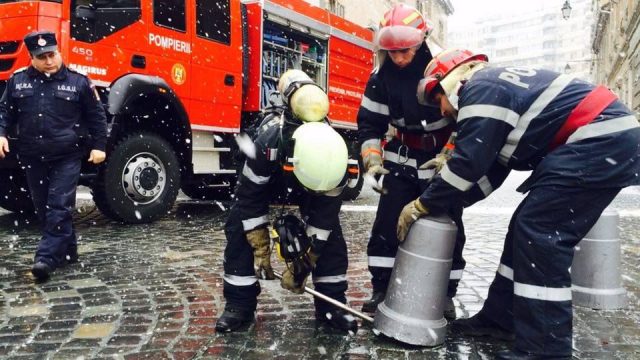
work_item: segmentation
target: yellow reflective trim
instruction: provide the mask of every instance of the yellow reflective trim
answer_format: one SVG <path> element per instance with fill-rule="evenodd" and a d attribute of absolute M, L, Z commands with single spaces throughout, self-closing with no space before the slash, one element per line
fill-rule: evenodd
<path fill-rule="evenodd" d="M 406 17 L 403 21 L 403 23 L 407 25 L 411 23 L 417 18 L 421 15 L 417 12 L 413 12 L 413 13 Z"/>

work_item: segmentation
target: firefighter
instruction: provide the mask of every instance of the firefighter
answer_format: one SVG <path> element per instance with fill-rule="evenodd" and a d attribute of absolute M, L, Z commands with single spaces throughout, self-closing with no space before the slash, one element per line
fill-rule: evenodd
<path fill-rule="evenodd" d="M 288 233 L 299 233 L 292 227 L 303 226 L 305 238 L 310 240 L 311 248 L 303 251 L 306 267 L 288 266 L 281 279 L 281 286 L 295 293 L 302 293 L 308 276 L 311 274 L 315 290 L 345 304 L 347 284 L 346 272 L 348 264 L 347 249 L 338 217 L 342 201 L 341 193 L 346 182 L 347 148 L 342 137 L 325 122 L 329 104 L 327 95 L 301 70 L 290 70 L 283 74 L 277 85 L 286 106 L 268 110 L 255 135 L 255 156 L 248 154 L 241 172 L 235 194 L 235 201 L 225 226 L 227 241 L 224 258 L 224 296 L 227 301 L 224 312 L 215 325 L 218 332 L 232 332 L 253 321 L 257 303 L 257 297 L 261 291 L 258 279 L 275 279 L 270 260 L 271 253 L 268 229 L 269 203 L 273 201 L 298 203 L 304 222 L 289 221 L 293 215 L 279 217 L 276 228 L 285 227 L 279 234 L 284 241 Z M 316 319 L 342 331 L 356 333 L 358 325 L 352 316 L 322 300 L 315 299 Z"/>
<path fill-rule="evenodd" d="M 4 94 L 0 100 L 0 158 L 4 158 L 10 149 L 7 133 L 11 127 L 16 126 L 18 130 L 17 146 L 19 159 L 26 172 L 27 181 L 36 212 L 42 225 L 42 237 L 35 255 L 35 262 L 31 271 L 37 280 L 45 281 L 56 268 L 78 260 L 76 233 L 72 221 L 72 213 L 75 203 L 77 185 L 79 178 L 82 158 L 86 155 L 86 145 L 91 149 L 88 158 L 89 163 L 98 164 L 105 160 L 106 136 L 107 132 L 105 111 L 91 82 L 87 77 L 66 67 L 57 48 L 55 34 L 49 31 L 37 31 L 29 34 L 23 39 L 31 56 L 31 66 L 15 72 L 9 80 Z M 85 130 L 91 136 L 86 138 Z"/>
<path fill-rule="evenodd" d="M 499 352 L 497 359 L 570 359 L 572 352 L 572 304 L 570 268 L 575 246 L 596 222 L 602 212 L 623 187 L 640 184 L 637 174 L 640 170 L 640 127 L 635 116 L 611 91 L 567 75 L 545 70 L 520 67 L 488 67 L 486 56 L 463 50 L 451 50 L 438 55 L 427 67 L 420 97 L 439 106 L 443 115 L 458 119 L 458 135 L 453 155 L 422 195 L 404 207 L 398 223 L 398 237 L 403 239 L 412 223 L 420 216 L 445 212 L 451 205 L 451 199 L 465 197 L 464 192 L 483 177 L 493 178 L 499 184 L 511 170 L 533 170 L 530 176 L 517 190 L 528 194 L 515 211 L 510 222 L 499 267 L 483 307 L 474 317 L 453 322 L 452 330 L 464 335 L 508 338 L 510 334 L 515 333 L 514 349 Z M 487 186 L 486 194 L 493 190 Z"/>
<path fill-rule="evenodd" d="M 432 28 L 416 9 L 404 4 L 397 4 L 385 14 L 375 38 L 377 64 L 368 81 L 357 117 L 358 127 L 358 139 L 361 145 L 361 156 L 368 176 L 383 177 L 377 182 L 383 185 L 377 189 L 381 192 L 377 212 L 368 243 L 367 252 L 373 290 L 372 298 L 363 304 L 362 311 L 372 313 L 376 311 L 378 304 L 384 300 L 399 243 L 395 231 L 398 217 L 403 206 L 421 193 L 433 171 L 421 166 L 438 154 L 451 136 L 456 123 L 450 119 L 442 117 L 436 109 L 418 104 L 416 96 L 416 89 L 425 67 L 432 58 L 430 47 L 433 52 L 436 45 L 427 45 L 426 39 Z M 455 294 L 465 264 L 462 254 L 464 243 L 464 231 L 461 218 L 462 210 L 461 206 L 450 214 L 459 228 L 454 257 L 447 294 L 448 298 L 445 309 L 445 316 L 450 319 L 455 318 L 455 309 L 452 299 Z M 381 141 L 389 129 L 393 137 L 385 144 L 383 157 Z"/>

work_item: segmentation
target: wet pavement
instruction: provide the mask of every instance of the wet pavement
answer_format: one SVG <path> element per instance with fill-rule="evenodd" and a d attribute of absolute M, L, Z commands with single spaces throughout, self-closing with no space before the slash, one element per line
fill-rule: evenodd
<path fill-rule="evenodd" d="M 496 351 L 508 347 L 510 343 L 449 336 L 444 345 L 434 348 L 413 347 L 375 335 L 370 325 L 364 324 L 355 336 L 339 335 L 315 323 L 312 296 L 292 294 L 281 289 L 277 281 L 263 281 L 256 322 L 243 332 L 217 335 L 213 326 L 224 306 L 222 294 L 222 256 L 225 240 L 222 230 L 226 203 L 197 203 L 184 199 L 163 219 L 153 224 L 125 225 L 110 221 L 94 209 L 90 201 L 82 201 L 76 216 L 76 228 L 79 235 L 80 262 L 55 272 L 51 280 L 44 284 L 35 284 L 29 271 L 39 236 L 36 224 L 0 210 L 0 359 L 221 359 L 491 359 Z M 574 307 L 574 357 L 581 359 L 640 359 L 640 271 L 637 266 L 640 255 L 640 187 L 624 190 L 612 206 L 620 212 L 623 284 L 628 292 L 628 308 L 616 311 L 599 311 Z M 509 217 L 522 197 L 513 190 L 523 175 L 517 175 L 487 200 L 466 211 L 467 245 L 464 252 L 467 264 L 455 302 L 459 318 L 470 316 L 480 309 L 497 266 Z M 367 191 L 359 200 L 345 204 L 342 215 L 343 227 L 349 248 L 349 304 L 357 309 L 371 294 L 365 250 L 377 200 L 373 192 Z M 274 259 L 277 270 L 284 266 Z"/>

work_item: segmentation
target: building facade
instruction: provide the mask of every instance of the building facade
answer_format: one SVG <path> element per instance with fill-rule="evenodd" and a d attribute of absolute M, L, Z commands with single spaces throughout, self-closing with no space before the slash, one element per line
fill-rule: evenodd
<path fill-rule="evenodd" d="M 594 70 L 594 80 L 609 87 L 633 110 L 640 114 L 640 2 L 636 0 L 594 0 L 594 5 L 596 17 L 592 47 L 595 59 Z"/>
<path fill-rule="evenodd" d="M 405 3 L 412 6 L 421 11 L 421 12 L 434 28 L 431 37 L 438 45 L 443 46 L 446 42 L 446 38 L 448 34 L 448 24 L 447 17 L 453 14 L 454 10 L 451 0 L 306 0 L 315 5 L 329 10 L 361 26 L 376 29 L 384 13 L 396 3 Z"/>
<path fill-rule="evenodd" d="M 492 14 L 463 25 L 452 27 L 449 32 L 449 47 L 461 47 L 486 53 L 493 64 L 500 65 L 515 65 L 544 68 L 566 73 L 571 73 L 585 79 L 590 79 L 592 57 L 590 44 L 593 19 L 591 0 L 571 0 L 572 12 L 568 19 L 564 19 L 560 8 L 561 2 L 551 1 L 530 2 L 519 11 L 511 11 L 508 16 L 501 14 L 499 10 Z M 514 2 L 514 6 L 520 6 Z"/>

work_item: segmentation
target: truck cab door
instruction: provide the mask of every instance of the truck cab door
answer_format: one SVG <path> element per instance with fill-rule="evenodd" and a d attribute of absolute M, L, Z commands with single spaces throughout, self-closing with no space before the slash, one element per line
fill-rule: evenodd
<path fill-rule="evenodd" d="M 191 93 L 192 97 L 191 114 L 192 127 L 201 130 L 229 132 L 238 132 L 240 128 L 240 121 L 242 106 L 242 28 L 240 0 L 192 0 L 195 10 L 195 18 L 191 25 L 192 29 L 192 51 L 191 73 L 198 76 L 197 81 L 191 81 Z"/>
<path fill-rule="evenodd" d="M 143 20 L 143 5 L 140 0 L 69 0 L 62 3 L 66 5 L 63 13 L 63 17 L 70 20 L 62 22 L 63 32 L 70 35 L 61 37 L 61 50 L 68 66 L 87 74 L 97 85 L 106 87 L 115 79 L 129 72 L 146 73 L 146 69 L 141 66 L 137 66 L 134 60 L 137 54 L 147 46 L 145 37 L 140 35 L 146 33 L 147 26 Z"/>

